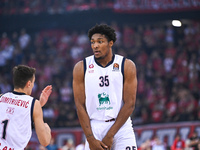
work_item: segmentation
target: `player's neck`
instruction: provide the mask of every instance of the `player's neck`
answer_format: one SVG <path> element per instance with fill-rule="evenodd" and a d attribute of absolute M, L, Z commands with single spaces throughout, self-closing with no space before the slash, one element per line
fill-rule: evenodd
<path fill-rule="evenodd" d="M 110 53 L 106 56 L 103 58 L 95 60 L 104 67 L 111 61 L 112 61 L 113 55 L 112 51 L 111 53 Z"/>
<path fill-rule="evenodd" d="M 19 93 L 23 93 L 27 94 L 26 90 L 21 88 L 14 88 L 14 91 Z"/>

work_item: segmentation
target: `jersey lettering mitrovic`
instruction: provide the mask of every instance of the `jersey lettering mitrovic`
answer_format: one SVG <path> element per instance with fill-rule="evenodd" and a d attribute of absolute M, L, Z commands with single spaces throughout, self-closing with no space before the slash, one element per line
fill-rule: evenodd
<path fill-rule="evenodd" d="M 32 127 L 33 117 L 32 119 L 35 99 L 32 97 L 23 93 L 13 92 L 9 92 L 4 94 L 0 97 L 0 150 L 20 150 L 24 149 L 27 145 L 31 137 L 32 133 Z"/>
<path fill-rule="evenodd" d="M 104 121 L 116 118 L 123 104 L 122 96 L 123 90 L 124 65 L 125 60 L 124 56 L 116 55 L 117 54 L 113 55 L 112 60 L 108 65 L 104 67 L 99 64 L 99 63 L 95 61 L 94 55 L 84 58 L 85 83 L 86 105 L 87 112 L 91 120 L 97 120 Z"/>

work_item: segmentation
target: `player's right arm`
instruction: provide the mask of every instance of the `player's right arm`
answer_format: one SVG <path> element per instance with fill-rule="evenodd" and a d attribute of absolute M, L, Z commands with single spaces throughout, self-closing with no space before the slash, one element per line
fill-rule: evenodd
<path fill-rule="evenodd" d="M 34 123 L 37 136 L 39 140 L 40 144 L 46 147 L 48 145 L 49 145 L 51 138 L 51 130 L 47 123 L 44 123 L 43 118 L 43 114 L 41 106 L 39 101 L 37 100 L 36 100 L 34 105 L 33 116 Z"/>
<path fill-rule="evenodd" d="M 42 107 L 47 103 L 49 97 L 52 92 L 52 85 L 49 85 L 45 87 L 42 91 L 41 96 L 40 94 L 40 99 L 39 100 Z"/>
<path fill-rule="evenodd" d="M 75 66 L 73 72 L 73 86 L 74 98 L 77 111 L 77 113 L 79 120 L 80 123 L 86 137 L 90 147 L 90 149 L 101 150 L 105 150 L 103 149 L 108 147 L 102 142 L 96 139 L 95 138 L 92 131 L 90 123 L 90 120 L 86 110 L 85 101 L 85 92 L 84 75 L 84 68 L 83 61 L 79 61 Z"/>

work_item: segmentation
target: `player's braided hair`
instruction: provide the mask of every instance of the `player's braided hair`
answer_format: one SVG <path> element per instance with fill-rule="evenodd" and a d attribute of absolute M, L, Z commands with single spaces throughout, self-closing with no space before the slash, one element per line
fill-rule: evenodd
<path fill-rule="evenodd" d="M 99 24 L 101 25 L 96 24 L 95 26 L 88 31 L 88 36 L 91 41 L 91 37 L 94 36 L 92 35 L 98 33 L 104 35 L 105 35 L 108 40 L 109 41 L 113 41 L 113 43 L 117 40 L 115 30 L 111 27 L 105 24 Z"/>

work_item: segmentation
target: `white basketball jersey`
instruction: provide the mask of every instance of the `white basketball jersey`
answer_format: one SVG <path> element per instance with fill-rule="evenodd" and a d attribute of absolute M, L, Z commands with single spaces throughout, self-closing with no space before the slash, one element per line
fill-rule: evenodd
<path fill-rule="evenodd" d="M 15 150 L 20 150 L 24 149 L 27 145 L 31 137 L 32 133 L 32 116 L 35 99 L 32 97 L 24 94 L 24 93 L 13 92 L 9 92 L 5 94 L 3 94 L 0 98 L 0 149 Z"/>
<path fill-rule="evenodd" d="M 120 110 L 123 105 L 122 95 L 123 91 L 123 81 L 124 63 L 125 59 L 123 56 L 117 55 L 113 55 L 112 61 L 105 67 L 101 66 L 98 62 L 95 61 L 94 56 L 95 55 L 93 55 L 84 59 L 85 83 L 86 105 L 87 112 L 89 116 L 90 119 L 99 120 L 105 121 L 114 118 L 116 118 Z"/>

